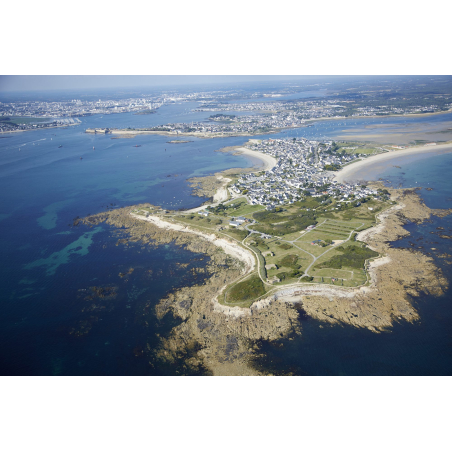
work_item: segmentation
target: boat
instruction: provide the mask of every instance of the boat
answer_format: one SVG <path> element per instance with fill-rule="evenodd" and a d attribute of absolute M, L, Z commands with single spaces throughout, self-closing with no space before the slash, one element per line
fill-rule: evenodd
<path fill-rule="evenodd" d="M 134 145 L 134 147 L 141 147 L 141 145 Z"/>
<path fill-rule="evenodd" d="M 94 145 L 93 147 L 93 151 L 95 149 Z"/>
<path fill-rule="evenodd" d="M 64 146 L 60 145 L 59 144 L 58 148 L 62 148 Z"/>

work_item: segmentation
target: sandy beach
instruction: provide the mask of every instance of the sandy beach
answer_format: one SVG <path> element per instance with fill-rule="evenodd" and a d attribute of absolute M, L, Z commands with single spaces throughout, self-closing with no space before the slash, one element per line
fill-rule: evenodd
<path fill-rule="evenodd" d="M 338 182 L 350 182 L 358 180 L 367 180 L 365 176 L 366 172 L 373 166 L 379 165 L 383 169 L 392 165 L 393 164 L 392 160 L 402 157 L 432 153 L 439 154 L 452 152 L 452 143 L 445 143 L 447 144 L 427 145 L 422 145 L 399 150 L 389 151 L 389 152 L 373 156 L 367 158 L 353 163 L 345 167 L 336 173 L 334 179 Z"/>
<path fill-rule="evenodd" d="M 258 151 L 251 150 L 245 147 L 237 147 L 234 151 L 234 155 L 240 155 L 244 154 L 254 159 L 260 160 L 263 165 L 255 169 L 262 171 L 267 171 L 275 167 L 277 163 L 277 160 L 271 156 Z"/>

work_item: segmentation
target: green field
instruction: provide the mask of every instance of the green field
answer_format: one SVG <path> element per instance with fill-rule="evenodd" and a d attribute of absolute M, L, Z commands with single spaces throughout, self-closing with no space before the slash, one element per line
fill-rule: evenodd
<path fill-rule="evenodd" d="M 356 142 L 337 142 L 338 148 L 337 152 L 344 152 L 348 154 L 361 154 L 365 155 L 370 154 L 381 153 L 382 151 L 374 146 L 368 143 Z M 357 148 L 355 149 L 346 149 L 348 148 Z"/>
<path fill-rule="evenodd" d="M 350 205 L 340 210 L 319 211 L 322 207 L 320 198 L 308 197 L 304 200 L 272 211 L 267 211 L 261 206 L 249 206 L 244 198 L 237 199 L 211 209 L 208 218 L 197 213 L 175 212 L 164 212 L 158 208 L 149 211 L 160 216 L 165 220 L 185 224 L 197 229 L 233 239 L 249 249 L 257 257 L 258 269 L 251 274 L 226 288 L 219 298 L 221 302 L 235 306 L 249 306 L 255 300 L 262 296 L 274 287 L 282 287 L 289 284 L 300 283 L 319 283 L 349 287 L 356 287 L 367 283 L 367 275 L 364 269 L 365 261 L 377 257 L 376 253 L 355 240 L 356 232 L 374 226 L 376 214 L 389 206 L 390 202 L 370 200 L 357 207 Z M 255 219 L 251 229 L 264 232 L 272 231 L 271 238 L 262 238 L 261 234 L 249 233 L 245 228 L 246 224 L 237 228 L 229 226 L 229 221 L 239 216 Z M 312 231 L 305 230 L 308 224 L 316 224 Z M 334 209 L 336 203 L 334 199 L 330 205 Z"/>
<path fill-rule="evenodd" d="M 245 198 L 237 198 L 225 204 L 227 207 L 227 211 L 226 211 L 229 216 L 247 216 L 248 218 L 252 218 L 252 213 L 260 211 L 265 210 L 265 207 L 260 205 L 252 205 L 248 204 Z"/>

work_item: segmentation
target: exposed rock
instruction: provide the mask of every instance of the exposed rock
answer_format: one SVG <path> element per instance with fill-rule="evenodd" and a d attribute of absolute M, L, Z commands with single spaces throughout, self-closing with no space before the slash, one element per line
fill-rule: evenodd
<path fill-rule="evenodd" d="M 357 237 L 382 256 L 367 264 L 371 279 L 368 285 L 358 288 L 329 287 L 311 285 L 297 288 L 288 295 L 267 297 L 254 303 L 250 308 L 229 307 L 218 304 L 216 297 L 220 290 L 243 274 L 243 264 L 200 236 L 157 227 L 150 222 L 132 217 L 129 213 L 134 209 L 148 207 L 148 204 L 115 210 L 92 218 L 114 225 L 130 236 L 131 241 L 139 240 L 148 244 L 173 242 L 179 245 L 185 245 L 190 250 L 207 254 L 212 257 L 207 269 L 212 275 L 204 284 L 178 289 L 160 301 L 156 308 L 157 317 L 162 318 L 169 312 L 183 321 L 166 337 L 162 337 L 156 354 L 159 359 L 172 362 L 187 355 L 186 365 L 195 368 L 207 368 L 213 375 L 250 375 L 259 374 L 250 363 L 255 354 L 255 342 L 262 339 L 271 341 L 301 333 L 300 317 L 310 316 L 329 323 L 341 322 L 378 332 L 391 327 L 394 321 L 406 320 L 411 322 L 420 318 L 411 301 L 411 297 L 424 292 L 440 296 L 447 287 L 447 282 L 431 258 L 418 251 L 392 248 L 389 243 L 410 234 L 402 226 L 408 222 L 428 221 L 431 215 L 446 216 L 452 211 L 430 209 L 421 202 L 415 190 L 400 190 L 390 190 L 393 200 L 398 202 L 388 210 L 379 214 L 379 225 L 361 232 Z"/>

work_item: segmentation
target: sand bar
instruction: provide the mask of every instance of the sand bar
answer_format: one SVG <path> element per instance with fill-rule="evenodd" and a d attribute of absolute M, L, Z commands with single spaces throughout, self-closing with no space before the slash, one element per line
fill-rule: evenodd
<path fill-rule="evenodd" d="M 365 170 L 369 170 L 372 165 L 379 165 L 387 167 L 391 166 L 392 164 L 391 160 L 406 156 L 410 156 L 418 154 L 433 153 L 440 154 L 452 152 L 452 143 L 444 143 L 446 144 L 428 145 L 424 145 L 398 150 L 391 151 L 373 156 L 367 158 L 353 163 L 343 168 L 335 174 L 334 180 L 341 182 L 349 182 L 364 179 Z"/>

